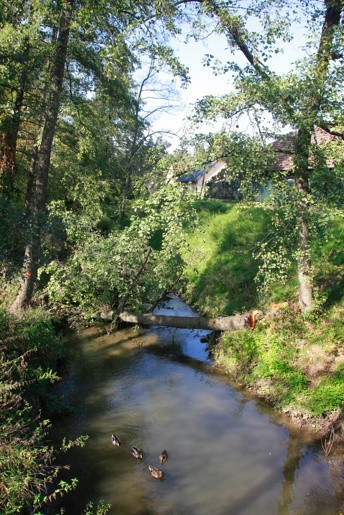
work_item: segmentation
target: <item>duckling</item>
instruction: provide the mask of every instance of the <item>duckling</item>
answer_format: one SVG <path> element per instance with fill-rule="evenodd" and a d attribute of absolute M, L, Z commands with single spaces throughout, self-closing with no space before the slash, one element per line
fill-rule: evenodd
<path fill-rule="evenodd" d="M 164 472 L 156 467 L 149 465 L 149 467 L 148 467 L 151 474 L 154 478 L 161 479 L 164 477 Z"/>
<path fill-rule="evenodd" d="M 168 457 L 167 451 L 165 450 L 163 450 L 159 456 L 159 460 L 161 464 L 162 463 L 166 461 Z"/>
<path fill-rule="evenodd" d="M 143 458 L 143 454 L 142 450 L 141 450 L 137 447 L 133 446 L 132 448 L 132 452 L 131 452 L 133 456 L 137 459 L 141 459 Z"/>
<path fill-rule="evenodd" d="M 114 434 L 111 435 L 112 443 L 115 446 L 119 446 L 121 445 L 121 441 L 118 436 L 117 436 Z"/>

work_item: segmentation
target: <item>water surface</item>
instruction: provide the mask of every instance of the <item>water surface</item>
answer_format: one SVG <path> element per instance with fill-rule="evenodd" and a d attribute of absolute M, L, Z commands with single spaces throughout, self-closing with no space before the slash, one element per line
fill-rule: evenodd
<path fill-rule="evenodd" d="M 268 407 L 251 399 L 230 384 L 211 364 L 205 346 L 199 339 L 208 332 L 165 328 L 151 328 L 146 330 L 123 329 L 107 337 L 89 329 L 78 336 L 71 374 L 59 387 L 75 413 L 62 420 L 57 434 L 73 438 L 81 434 L 90 435 L 85 448 L 73 450 L 66 459 L 72 466 L 71 476 L 79 476 L 79 486 L 76 493 L 63 499 L 67 515 L 81 514 L 88 500 L 102 499 L 111 504 L 110 514 L 266 515 L 277 514 L 339 514 L 343 504 L 342 489 L 343 471 L 336 460 L 325 460 L 320 448 L 309 444 L 278 421 Z M 170 456 L 162 467 L 166 475 L 162 481 L 151 478 L 147 465 L 159 466 L 158 455 L 165 448 Z M 195 314 L 178 299 L 171 299 L 168 305 L 160 308 L 159 313 L 172 314 L 171 307 L 180 315 Z M 130 453 L 132 444 L 144 449 L 144 459 L 137 461 Z M 124 443 L 116 448 L 111 445 L 111 435 L 114 431 Z"/>

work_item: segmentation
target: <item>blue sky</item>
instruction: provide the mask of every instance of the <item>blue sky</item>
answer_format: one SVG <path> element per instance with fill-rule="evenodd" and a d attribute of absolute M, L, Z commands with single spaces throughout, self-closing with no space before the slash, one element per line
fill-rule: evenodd
<path fill-rule="evenodd" d="M 179 98 L 171 112 L 158 115 L 153 124 L 153 130 L 170 130 L 181 135 L 187 128 L 187 115 L 191 113 L 193 104 L 199 99 L 206 95 L 220 95 L 230 92 L 232 88 L 230 74 L 215 76 L 211 68 L 203 65 L 204 54 L 211 54 L 224 62 L 233 59 L 233 54 L 228 45 L 226 38 L 222 35 L 213 34 L 204 40 L 196 42 L 192 40 L 185 44 L 181 36 L 173 41 L 173 47 L 181 62 L 189 68 L 191 83 L 186 89 L 182 89 L 177 80 L 174 85 L 178 91 Z M 305 43 L 303 26 L 296 26 L 293 31 L 294 37 L 293 41 L 284 46 L 284 53 L 275 55 L 268 64 L 276 73 L 281 74 L 287 72 L 290 68 L 292 63 L 303 57 L 305 53 L 300 49 Z M 199 129 L 205 132 L 220 129 L 220 122 L 211 125 L 207 121 L 206 127 Z M 240 130 L 250 132 L 248 120 L 241 120 L 240 125 Z M 164 138 L 170 141 L 173 149 L 178 145 L 178 138 L 171 138 L 165 135 Z M 238 58 L 242 64 L 244 57 L 239 56 Z M 171 77 L 166 80 L 171 81 Z"/>

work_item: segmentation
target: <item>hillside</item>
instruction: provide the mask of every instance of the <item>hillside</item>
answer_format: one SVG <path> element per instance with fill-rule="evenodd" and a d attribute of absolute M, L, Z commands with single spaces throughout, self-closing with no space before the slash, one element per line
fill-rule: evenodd
<path fill-rule="evenodd" d="M 258 264 L 253 257 L 253 252 L 257 245 L 269 231 L 269 220 L 267 215 L 263 210 L 258 208 L 244 209 L 238 205 L 215 201 L 199 201 L 194 204 L 200 218 L 197 229 L 189 234 L 188 241 L 189 247 L 185 257 L 187 264 L 185 272 L 185 280 L 186 286 L 183 294 L 187 301 L 199 309 L 203 314 L 210 316 L 240 312 L 257 307 L 259 301 L 256 286 L 254 281 L 258 268 Z"/>

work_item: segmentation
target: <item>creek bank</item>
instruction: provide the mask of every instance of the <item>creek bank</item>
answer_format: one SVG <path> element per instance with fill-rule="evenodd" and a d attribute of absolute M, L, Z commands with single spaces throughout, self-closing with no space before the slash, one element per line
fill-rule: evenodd
<path fill-rule="evenodd" d="M 215 365 L 223 369 L 229 378 L 238 383 L 248 392 L 251 397 L 260 399 L 272 406 L 274 410 L 282 416 L 285 424 L 294 429 L 309 434 L 311 439 L 321 441 L 329 450 L 329 447 L 341 447 L 344 454 L 344 425 L 342 409 L 338 408 L 330 411 L 326 411 L 319 416 L 312 414 L 308 408 L 297 402 L 297 393 L 295 403 L 283 402 L 283 394 L 287 400 L 293 397 L 293 385 L 288 386 L 284 381 L 283 377 L 278 375 L 277 370 L 272 377 L 258 377 L 253 370 L 252 362 L 256 362 L 254 366 L 259 367 L 259 353 L 250 357 L 251 362 L 247 368 L 245 360 L 234 360 L 232 352 L 228 348 L 228 341 L 229 333 L 214 333 L 208 337 L 208 345 L 211 358 Z M 306 376 L 307 385 L 316 384 L 323 376 L 320 363 L 318 377 L 314 372 L 312 377 Z M 247 333 L 248 340 L 253 335 L 246 330 L 241 333 Z M 284 390 L 282 395 L 280 390 Z M 245 340 L 244 334 L 242 340 Z"/>
<path fill-rule="evenodd" d="M 337 448 L 341 454 L 341 458 L 344 462 L 344 427 L 343 410 L 344 388 L 343 374 L 344 360 L 344 347 L 340 332 L 335 343 L 332 335 L 329 339 L 325 329 L 332 323 L 335 327 L 338 320 L 342 320 L 343 312 L 337 309 L 326 318 L 322 319 L 319 324 L 310 322 L 303 319 L 297 305 L 290 302 L 272 303 L 264 315 L 259 314 L 256 321 L 257 325 L 252 333 L 247 326 L 237 333 L 216 331 L 206 336 L 210 356 L 214 364 L 222 369 L 230 379 L 241 385 L 252 398 L 257 398 L 268 404 L 283 417 L 283 423 L 293 429 L 309 435 L 312 440 L 321 441 L 325 446 L 324 450 Z M 342 406 L 332 410 L 326 410 L 319 416 L 312 414 L 307 407 L 300 405 L 292 406 L 288 403 L 281 402 L 281 378 L 277 369 L 272 377 L 267 378 L 254 376 L 253 371 L 254 365 L 259 365 L 262 358 L 259 347 L 251 344 L 253 339 L 270 341 L 273 334 L 281 338 L 282 352 L 290 352 L 290 348 L 295 349 L 297 358 L 292 351 L 290 357 L 283 356 L 284 366 L 292 368 L 298 366 L 304 375 L 306 384 L 310 386 L 317 385 L 324 378 L 330 378 L 337 368 L 342 379 Z M 243 350 L 234 359 L 231 350 L 225 340 L 239 338 Z M 292 390 L 294 385 L 283 384 L 283 390 Z M 192 306 L 195 311 L 204 315 L 200 306 Z M 305 333 L 300 338 L 300 326 Z M 180 297 L 184 302 L 188 303 L 181 293 Z M 263 347 L 269 347 L 268 342 Z"/>

